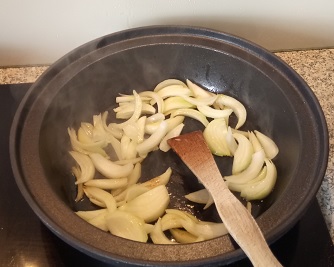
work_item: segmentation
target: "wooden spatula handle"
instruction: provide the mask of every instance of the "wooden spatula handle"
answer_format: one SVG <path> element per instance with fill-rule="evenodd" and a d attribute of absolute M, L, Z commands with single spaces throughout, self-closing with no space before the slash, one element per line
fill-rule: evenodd
<path fill-rule="evenodd" d="M 168 142 L 171 147 L 180 157 L 189 168 L 203 184 L 213 197 L 217 210 L 221 218 L 230 234 L 243 250 L 254 266 L 264 267 L 277 266 L 282 266 L 278 261 L 271 251 L 260 229 L 255 220 L 250 213 L 244 206 L 231 192 L 228 188 L 216 164 L 212 154 L 207 145 L 201 131 L 191 132 L 169 140 Z"/>

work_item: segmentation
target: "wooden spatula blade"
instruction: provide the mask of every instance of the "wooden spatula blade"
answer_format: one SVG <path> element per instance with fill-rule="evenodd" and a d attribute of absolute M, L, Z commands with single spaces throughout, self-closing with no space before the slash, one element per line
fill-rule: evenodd
<path fill-rule="evenodd" d="M 209 192 L 214 200 L 219 215 L 224 223 L 230 234 L 243 250 L 249 258 L 254 266 L 261 266 L 265 267 L 276 266 L 282 266 L 272 253 L 264 238 L 262 233 L 255 220 L 248 211 L 236 197 L 231 193 L 223 179 L 218 168 L 211 152 L 206 143 L 202 131 L 190 132 L 168 140 L 168 143 L 171 147 L 179 156 L 188 167 L 203 184 Z"/>

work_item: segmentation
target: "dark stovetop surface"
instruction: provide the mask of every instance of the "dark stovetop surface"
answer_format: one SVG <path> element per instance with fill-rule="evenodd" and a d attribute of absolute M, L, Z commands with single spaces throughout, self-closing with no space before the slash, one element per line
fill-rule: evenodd
<path fill-rule="evenodd" d="M 15 183 L 10 164 L 8 145 L 8 140 L 11 123 L 18 104 L 31 84 L 21 84 L 17 85 L 0 85 L 0 97 L 1 101 L 0 112 L 0 148 L 1 152 L 0 171 L 0 266 L 16 267 L 23 266 L 58 266 L 107 266 L 106 264 L 93 259 L 71 247 L 56 236 L 39 220 L 22 197 Z M 271 246 L 272 250 L 284 266 L 308 266 L 312 267 L 319 266 L 334 266 L 334 252 L 333 245 L 317 202 L 315 199 L 307 212 L 297 224 L 284 236 Z M 250 262 L 246 259 L 229 266 L 250 266 Z"/>

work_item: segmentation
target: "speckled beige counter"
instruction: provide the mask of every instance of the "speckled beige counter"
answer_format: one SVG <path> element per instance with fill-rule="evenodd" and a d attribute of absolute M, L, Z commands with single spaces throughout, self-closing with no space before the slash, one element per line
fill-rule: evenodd
<path fill-rule="evenodd" d="M 327 170 L 321 187 L 317 196 L 329 230 L 333 241 L 334 239 L 334 49 L 324 49 L 318 50 L 298 51 L 275 53 L 280 57 L 299 73 L 306 81 L 317 96 L 322 107 L 327 121 L 330 140 L 330 150 Z M 48 68 L 46 66 L 32 67 L 8 68 L 0 68 L 0 84 L 21 83 L 32 83 Z"/>

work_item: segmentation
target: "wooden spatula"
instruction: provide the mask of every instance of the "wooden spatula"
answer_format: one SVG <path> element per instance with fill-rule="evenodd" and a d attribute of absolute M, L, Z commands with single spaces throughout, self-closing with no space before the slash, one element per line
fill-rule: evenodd
<path fill-rule="evenodd" d="M 188 167 L 203 184 L 210 193 L 214 200 L 218 212 L 230 234 L 238 244 L 248 257 L 254 266 L 261 266 L 265 267 L 276 266 L 282 266 L 272 253 L 260 229 L 255 220 L 241 202 L 231 193 L 223 179 L 211 152 L 208 147 L 201 131 L 190 132 L 168 140 L 168 143 Z"/>

